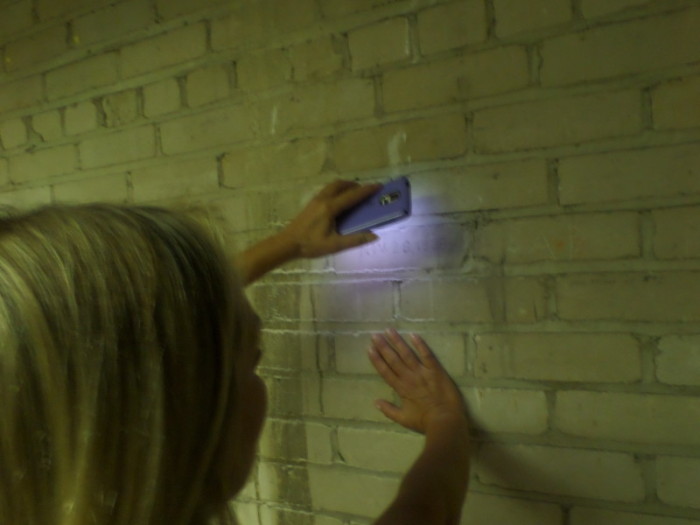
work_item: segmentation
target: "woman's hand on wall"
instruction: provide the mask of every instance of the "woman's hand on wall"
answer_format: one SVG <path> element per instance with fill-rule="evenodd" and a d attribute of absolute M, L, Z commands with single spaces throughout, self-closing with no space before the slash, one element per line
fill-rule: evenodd
<path fill-rule="evenodd" d="M 419 336 L 410 336 L 414 349 L 393 329 L 386 334 L 374 336 L 369 353 L 371 362 L 385 381 L 396 391 L 401 400 L 401 407 L 384 400 L 377 401 L 377 406 L 387 417 L 405 427 L 426 434 L 424 449 L 404 477 L 397 496 L 374 525 L 395 525 L 454 524 L 459 522 L 469 480 L 469 434 L 465 403 L 458 388 L 425 342 Z"/>
<path fill-rule="evenodd" d="M 401 400 L 401 407 L 397 406 L 385 400 L 377 400 L 377 406 L 388 418 L 409 429 L 425 434 L 431 430 L 451 423 L 466 424 L 466 408 L 462 395 L 454 382 L 425 342 L 421 337 L 412 334 L 411 339 L 416 351 L 393 329 L 387 331 L 386 335 L 375 335 L 372 339 L 369 355 L 371 362 L 380 375 L 397 393 Z"/>

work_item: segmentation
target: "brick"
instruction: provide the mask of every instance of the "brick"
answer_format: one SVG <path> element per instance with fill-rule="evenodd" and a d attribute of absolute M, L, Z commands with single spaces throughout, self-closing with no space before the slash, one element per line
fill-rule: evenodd
<path fill-rule="evenodd" d="M 131 123 L 139 118 L 139 102 L 136 90 L 129 90 L 108 95 L 103 98 L 101 102 L 102 109 L 105 117 L 105 123 L 107 127 L 119 127 Z"/>
<path fill-rule="evenodd" d="M 229 16 L 218 18 L 212 21 L 211 32 L 212 47 L 216 51 L 225 49 L 257 46 L 262 43 L 268 46 L 271 39 L 308 27 L 319 20 L 319 15 L 315 0 L 297 0 L 293 3 L 283 2 L 276 0 L 262 0 L 258 2 L 247 2 L 240 6 Z"/>
<path fill-rule="evenodd" d="M 556 428 L 568 434 L 593 439 L 603 439 L 636 443 L 661 444 L 696 445 L 700 444 L 700 398 L 666 395 L 589 392 L 577 391 L 563 391 L 557 393 L 554 421 Z"/>
<path fill-rule="evenodd" d="M 186 81 L 187 91 L 187 100 L 190 107 L 196 107 L 227 98 L 230 93 L 230 80 L 231 70 L 229 65 L 216 65 L 199 69 L 189 74 Z"/>
<path fill-rule="evenodd" d="M 325 417 L 330 418 L 348 420 L 357 420 L 379 422 L 388 422 L 387 418 L 374 406 L 377 399 L 393 400 L 393 390 L 380 379 L 367 380 L 363 379 L 327 378 L 322 381 L 322 397 L 323 413 Z"/>
<path fill-rule="evenodd" d="M 12 181 L 17 184 L 34 181 L 71 173 L 77 168 L 77 159 L 74 145 L 69 145 L 46 149 L 36 150 L 31 153 L 10 158 L 10 176 Z"/>
<path fill-rule="evenodd" d="M 382 513 L 394 498 L 399 485 L 398 479 L 335 468 L 309 467 L 309 484 L 314 509 L 333 511 L 375 518 Z"/>
<path fill-rule="evenodd" d="M 341 519 L 335 518 L 328 516 L 322 516 L 315 513 L 313 517 L 313 525 L 344 525 L 349 522 L 342 521 Z M 278 521 L 278 523 L 286 523 L 283 521 Z M 352 525 L 358 525 L 354 522 L 352 522 Z"/>
<path fill-rule="evenodd" d="M 150 118 L 177 111 L 181 105 L 181 98 L 179 85 L 175 79 L 167 79 L 156 83 L 148 85 L 143 88 L 144 98 L 144 112 L 145 116 Z"/>
<path fill-rule="evenodd" d="M 700 351 L 700 336 L 690 335 L 688 336 L 669 336 L 661 338 L 659 345 L 659 350 L 655 358 L 656 376 L 659 381 L 668 384 L 677 385 L 700 386 Z"/>
<path fill-rule="evenodd" d="M 6 42 L 10 40 L 9 37 L 14 34 L 21 32 L 33 25 L 32 0 L 19 0 L 9 4 L 3 5 L 3 17 L 0 18 L 0 41 Z"/>
<path fill-rule="evenodd" d="M 700 484 L 700 458 L 666 457 L 657 458 L 656 468 L 657 476 L 657 495 L 663 502 L 678 506 L 700 509 L 700 499 L 698 499 L 698 488 Z"/>
<path fill-rule="evenodd" d="M 297 179 L 307 179 L 321 174 L 327 157 L 327 144 L 325 138 L 313 138 L 286 141 L 259 148 L 242 148 L 229 153 L 222 159 L 223 175 L 223 185 L 227 187 L 244 187 L 253 184 L 262 184 L 277 181 Z"/>
<path fill-rule="evenodd" d="M 154 201 L 199 194 L 216 191 L 218 187 L 218 172 L 215 159 L 204 158 L 192 160 L 174 162 L 170 160 L 154 167 L 137 169 L 132 171 L 133 198 L 134 202 Z"/>
<path fill-rule="evenodd" d="M 236 64 L 238 87 L 247 91 L 256 92 L 267 90 L 284 84 L 290 80 L 292 76 L 292 67 L 286 51 L 281 49 L 273 49 L 255 53 L 247 54 L 239 59 Z"/>
<path fill-rule="evenodd" d="M 700 192 L 700 149 L 695 145 L 657 148 L 646 148 L 641 150 L 614 152 L 562 159 L 559 164 L 559 191 L 561 203 L 566 205 L 573 204 L 647 199 L 685 195 Z"/>
<path fill-rule="evenodd" d="M 0 186 L 5 186 L 10 182 L 9 173 L 9 164 L 7 160 L 3 158 L 0 158 Z"/>
<path fill-rule="evenodd" d="M 310 525 L 345 525 L 342 520 L 325 516 L 323 517 L 305 510 L 294 510 L 287 508 L 277 508 L 266 506 L 261 506 L 260 513 L 261 524 Z M 241 524 L 250 522 L 241 520 Z"/>
<path fill-rule="evenodd" d="M 67 37 L 65 24 L 48 28 L 25 38 L 9 43 L 5 48 L 5 65 L 8 72 L 12 72 L 28 68 L 35 65 L 52 59 L 67 51 Z"/>
<path fill-rule="evenodd" d="M 595 141 L 601 139 L 633 135 L 641 131 L 642 126 L 640 94 L 636 92 L 614 92 L 610 93 L 562 98 L 554 98 L 477 111 L 474 118 L 474 140 L 476 148 L 480 151 L 492 153 L 519 150 L 524 150 Z"/>
<path fill-rule="evenodd" d="M 194 4 L 189 0 L 156 0 L 155 4 L 159 16 L 164 19 L 169 19 L 195 11 L 199 11 L 225 3 L 225 0 L 198 0 L 198 2 Z"/>
<path fill-rule="evenodd" d="M 473 254 L 477 257 L 483 257 L 492 262 L 527 263 L 546 261 L 604 260 L 640 257 L 641 246 L 638 215 L 634 213 L 615 213 L 613 214 L 582 214 L 531 218 L 491 222 L 478 229 L 475 236 Z"/>
<path fill-rule="evenodd" d="M 658 129 L 676 129 L 700 126 L 700 76 L 695 76 L 661 85 L 652 92 L 652 103 L 654 127 Z"/>
<path fill-rule="evenodd" d="M 444 322 L 490 322 L 492 318 L 487 289 L 482 281 L 464 279 L 456 281 L 439 280 L 431 281 L 410 281 L 402 283 L 401 288 L 400 307 L 401 317 L 409 319 L 439 319 Z"/>
<path fill-rule="evenodd" d="M 562 521 L 562 511 L 559 505 L 522 499 L 501 497 L 488 494 L 482 494 L 471 490 L 464 506 L 461 524 L 474 524 L 505 525 L 509 524 L 528 525 L 560 525 Z"/>
<path fill-rule="evenodd" d="M 348 2 L 345 0 L 321 0 L 322 9 L 326 18 L 333 18 L 354 13 L 366 11 L 388 4 L 399 1 L 397 0 L 355 0 L 352 2 Z"/>
<path fill-rule="evenodd" d="M 51 194 L 49 185 L 40 187 L 31 188 L 0 193 L 0 205 L 10 206 L 16 208 L 24 210 L 51 203 Z"/>
<path fill-rule="evenodd" d="M 78 135 L 95 129 L 99 126 L 97 109 L 95 105 L 92 101 L 86 101 L 70 106 L 65 109 L 64 120 L 65 118 L 65 131 L 67 135 Z"/>
<path fill-rule="evenodd" d="M 469 414 L 475 428 L 487 433 L 514 433 L 532 435 L 540 435 L 548 430 L 548 419 L 547 400 L 543 391 L 485 388 L 468 388 L 465 392 L 465 397 L 469 410 Z"/>
<path fill-rule="evenodd" d="M 487 51 L 386 72 L 382 84 L 384 109 L 389 112 L 401 111 L 453 103 L 460 101 L 490 96 L 515 90 L 527 86 L 529 82 L 528 60 L 524 47 L 508 46 Z"/>
<path fill-rule="evenodd" d="M 294 80 L 301 81 L 320 79 L 331 75 L 339 71 L 343 68 L 343 55 L 341 47 L 342 43 L 334 37 L 324 37 L 299 44 L 289 48 L 289 56 L 294 72 Z"/>
<path fill-rule="evenodd" d="M 317 83 L 297 90 L 266 102 L 261 120 L 269 122 L 268 133 L 282 135 L 296 130 L 341 124 L 373 116 L 375 107 L 374 87 L 372 81 L 367 79 L 351 78 L 329 83 Z"/>
<path fill-rule="evenodd" d="M 217 199 L 211 203 L 212 208 L 216 209 L 217 216 L 221 217 L 221 221 L 227 234 L 232 237 L 237 237 L 243 241 L 246 246 L 261 240 L 266 233 L 265 228 L 271 229 L 273 224 L 281 222 L 279 201 L 274 194 L 263 192 L 249 192 L 243 193 L 242 191 L 223 199 Z M 261 287 L 261 298 L 266 295 L 266 287 L 259 284 L 251 287 L 251 291 Z M 238 241 L 233 245 L 238 247 Z M 296 206 L 293 210 L 298 211 Z"/>
<path fill-rule="evenodd" d="M 403 60 L 410 57 L 411 51 L 409 39 L 408 22 L 406 18 L 395 18 L 355 30 L 348 34 L 348 41 L 350 50 L 352 69 L 356 71 Z"/>
<path fill-rule="evenodd" d="M 236 519 L 243 523 L 254 525 L 262 525 L 260 518 L 261 506 L 256 503 L 243 502 L 241 501 L 235 500 L 230 503 L 231 508 L 235 513 Z"/>
<path fill-rule="evenodd" d="M 330 285 L 322 284 L 314 285 L 312 291 L 315 308 L 314 312 L 316 320 L 365 321 L 387 321 L 392 318 L 393 304 L 391 283 L 384 281 L 367 281 L 365 282 L 339 283 Z"/>
<path fill-rule="evenodd" d="M 307 376 L 301 375 L 293 377 L 285 376 L 262 376 L 268 389 L 268 403 L 270 416 L 274 418 L 299 418 L 303 416 L 319 416 L 321 412 L 319 395 L 318 376 Z"/>
<path fill-rule="evenodd" d="M 334 453 L 332 444 L 331 427 L 322 424 L 310 423 L 306 423 L 305 430 L 307 443 L 306 450 L 306 461 L 317 464 L 323 464 L 330 465 L 333 461 Z"/>
<path fill-rule="evenodd" d="M 112 175 L 103 175 L 93 178 L 56 184 L 53 187 L 55 202 L 85 203 L 96 202 L 102 202 L 125 203 L 127 200 L 127 179 L 125 174 L 116 174 Z"/>
<path fill-rule="evenodd" d="M 581 10 L 586 18 L 592 18 L 613 13 L 619 11 L 633 7 L 649 4 L 652 0 L 582 0 L 581 5 Z"/>
<path fill-rule="evenodd" d="M 233 144 L 251 138 L 254 134 L 254 120 L 249 108 L 242 105 L 236 105 L 190 115 L 163 123 L 160 127 L 163 152 L 167 155 L 193 151 L 217 146 Z"/>
<path fill-rule="evenodd" d="M 486 444 L 481 449 L 476 466 L 476 474 L 479 481 L 485 484 L 526 491 L 597 499 L 608 501 L 641 502 L 644 498 L 644 485 L 641 466 L 637 463 L 632 455 L 619 453 L 587 450 L 521 445 L 508 445 Z"/>
<path fill-rule="evenodd" d="M 332 267 L 338 272 L 366 273 L 379 270 L 414 269 L 428 270 L 435 269 L 461 268 L 470 247 L 471 230 L 462 224 L 449 222 L 422 225 L 418 224 L 413 225 L 410 219 L 396 225 L 392 225 L 375 229 L 374 232 L 380 236 L 380 240 L 335 255 L 332 260 Z"/>
<path fill-rule="evenodd" d="M 352 131 L 336 137 L 333 144 L 332 155 L 336 169 L 341 173 L 351 171 L 384 167 L 407 163 L 458 157 L 466 151 L 467 140 L 465 120 L 458 114 L 414 120 Z"/>
<path fill-rule="evenodd" d="M 126 0 L 116 5 L 95 11 L 72 21 L 72 34 L 74 43 L 80 45 L 89 45 L 99 42 L 120 38 L 146 28 L 155 21 L 151 5 L 140 0 Z"/>
<path fill-rule="evenodd" d="M 371 343 L 371 333 L 353 334 L 346 334 L 340 333 L 335 335 L 335 350 L 334 354 L 337 372 L 343 374 L 367 374 L 375 376 L 377 373 L 368 357 L 367 351 Z M 460 377 L 464 374 L 465 366 L 465 349 L 462 334 L 438 333 L 432 333 L 421 331 L 420 335 L 429 345 L 447 371 L 454 377 Z"/>
<path fill-rule="evenodd" d="M 557 278 L 557 299 L 559 318 L 567 320 L 593 320 L 677 322 L 692 322 L 700 319 L 700 280 L 695 273 L 687 272 L 660 272 L 658 273 L 581 275 Z"/>
<path fill-rule="evenodd" d="M 525 3 L 518 0 L 495 0 L 494 5 L 496 20 L 495 33 L 500 37 L 507 37 L 520 33 L 542 29 L 567 23 L 572 20 L 572 11 L 570 3 L 566 0 L 536 0 Z"/>
<path fill-rule="evenodd" d="M 93 8 L 99 7 L 100 5 L 108 3 L 108 0 L 63 0 L 59 3 L 54 0 L 36 0 L 36 6 L 37 12 L 41 20 L 64 16 L 69 13 L 79 11 L 88 7 Z"/>
<path fill-rule="evenodd" d="M 549 333 L 486 333 L 475 336 L 474 375 L 486 379 L 515 379 L 539 381 L 631 383 L 641 380 L 642 375 L 639 345 L 633 337 L 621 334 Z"/>
<path fill-rule="evenodd" d="M 259 498 L 264 501 L 272 501 L 283 502 L 288 505 L 308 506 L 310 498 L 308 487 L 308 477 L 306 469 L 301 466 L 285 464 L 278 464 L 261 461 L 258 466 L 258 482 Z"/>
<path fill-rule="evenodd" d="M 429 214 L 462 212 L 493 209 L 515 208 L 541 205 L 548 203 L 547 174 L 547 166 L 544 160 L 526 160 L 524 161 L 462 167 L 416 174 L 411 177 L 412 193 L 416 198 L 414 204 L 414 213 L 420 211 L 421 200 L 428 203 L 422 212 Z"/>
<path fill-rule="evenodd" d="M 16 111 L 37 105 L 43 101 L 44 93 L 43 82 L 41 76 L 35 76 L 12 82 L 6 82 L 0 83 L 0 113 L 8 111 Z"/>
<path fill-rule="evenodd" d="M 154 130 L 150 125 L 130 130 L 89 138 L 80 143 L 79 150 L 83 168 L 92 168 L 125 163 L 155 156 L 156 151 Z"/>
<path fill-rule="evenodd" d="M 301 287 L 293 285 L 267 285 L 259 284 L 252 288 L 252 294 L 250 299 L 259 315 L 265 320 L 278 319 L 299 319 L 300 315 L 300 305 Z M 256 201 L 256 203 L 261 203 L 261 201 Z"/>
<path fill-rule="evenodd" d="M 19 118 L 18 118 L 0 122 L 0 139 L 5 150 L 13 149 L 23 145 L 28 141 L 28 133 L 25 122 Z"/>
<path fill-rule="evenodd" d="M 544 287 L 536 279 L 522 278 L 507 279 L 501 277 L 479 280 L 458 280 L 411 281 L 402 283 L 400 305 L 401 316 L 410 319 L 439 319 L 443 322 L 481 323 L 507 319 L 511 322 L 532 322 L 542 318 L 546 311 L 546 301 Z"/>
<path fill-rule="evenodd" d="M 422 54 L 426 55 L 472 44 L 483 42 L 487 36 L 487 18 L 484 0 L 467 0 L 465 1 L 453 2 L 426 9 L 418 13 L 417 23 L 419 43 Z"/>
<path fill-rule="evenodd" d="M 504 309 L 506 323 L 533 323 L 546 318 L 548 314 L 547 299 L 547 293 L 542 282 L 538 279 L 528 278 L 512 278 L 504 280 L 500 277 L 486 278 L 486 285 L 490 299 L 492 311 L 497 319 L 501 318 Z M 498 293 L 503 293 L 505 298 L 505 305 L 502 304 Z"/>
<path fill-rule="evenodd" d="M 317 370 L 317 352 L 325 350 L 320 348 L 321 342 L 316 335 L 291 332 L 263 330 L 261 347 L 263 351 L 263 356 L 259 366 L 264 370 L 287 370 L 291 371 L 306 370 Z"/>
<path fill-rule="evenodd" d="M 118 80 L 117 65 L 117 56 L 114 52 L 89 58 L 48 72 L 46 76 L 47 95 L 50 100 L 66 97 L 97 88 L 115 84 Z"/>
<path fill-rule="evenodd" d="M 337 432 L 339 453 L 348 466 L 369 470 L 384 472 L 404 473 L 408 469 L 421 451 L 424 439 L 421 435 L 415 433 L 399 432 L 390 432 L 344 427 L 340 427 Z"/>
<path fill-rule="evenodd" d="M 32 118 L 32 128 L 40 137 L 45 142 L 50 142 L 59 139 L 63 134 L 61 119 L 61 115 L 59 111 L 55 110 L 31 116 Z"/>
<path fill-rule="evenodd" d="M 162 35 L 124 47 L 121 51 L 121 70 L 124 77 L 129 78 L 179 64 L 200 57 L 206 53 L 206 30 L 205 25 L 200 23 L 180 29 L 174 30 Z"/>
<path fill-rule="evenodd" d="M 696 30 L 700 22 L 700 9 L 689 9 L 665 16 L 659 16 L 596 28 L 581 33 L 571 34 L 545 41 L 541 49 L 542 63 L 541 76 L 542 84 L 546 86 L 562 85 L 631 75 L 694 62 L 700 59 L 700 33 Z"/>
<path fill-rule="evenodd" d="M 658 259 L 683 259 L 700 257 L 700 241 L 698 237 L 700 230 L 698 219 L 700 219 L 700 208 L 672 208 L 663 210 L 655 210 L 652 214 L 655 223 L 654 238 L 654 253 Z"/>
<path fill-rule="evenodd" d="M 574 507 L 571 512 L 571 525 L 588 525 L 596 523 L 610 525 L 700 525 L 700 520 L 674 518 L 667 516 L 642 514 L 594 509 Z"/>

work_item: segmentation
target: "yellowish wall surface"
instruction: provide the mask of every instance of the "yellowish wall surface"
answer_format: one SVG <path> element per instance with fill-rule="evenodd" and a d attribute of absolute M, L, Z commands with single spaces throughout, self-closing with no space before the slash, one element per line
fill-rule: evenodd
<path fill-rule="evenodd" d="M 252 287 L 249 295 L 265 320 L 263 373 L 270 389 L 270 413 L 255 474 L 237 504 L 243 524 L 357 525 L 370 523 L 389 502 L 422 441 L 382 419 L 372 401 L 390 394 L 372 371 L 365 354 L 370 334 L 389 325 L 425 335 L 469 399 L 476 435 L 472 483 L 462 523 L 472 525 L 699 525 L 700 515 L 700 8 L 695 0 L 236 0 L 0 0 L 0 203 L 23 207 L 55 202 L 206 203 L 223 216 L 230 241 L 239 248 L 280 228 L 322 184 L 339 177 L 370 181 L 408 174 L 414 189 L 414 217 L 382 235 L 381 242 L 336 257 L 291 265 Z"/>

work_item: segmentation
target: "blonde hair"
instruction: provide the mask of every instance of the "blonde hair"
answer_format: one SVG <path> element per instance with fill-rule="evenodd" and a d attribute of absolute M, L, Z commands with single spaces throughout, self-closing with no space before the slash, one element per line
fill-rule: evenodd
<path fill-rule="evenodd" d="M 205 228 L 184 215 L 157 208 L 95 204 L 76 206 L 57 205 L 0 219 L 0 523 L 31 525 L 133 525 L 222 523 L 234 520 L 225 508 L 229 490 L 217 462 L 233 437 L 224 435 L 225 422 L 234 413 L 236 352 L 253 337 L 240 281 L 228 267 L 220 246 Z"/>

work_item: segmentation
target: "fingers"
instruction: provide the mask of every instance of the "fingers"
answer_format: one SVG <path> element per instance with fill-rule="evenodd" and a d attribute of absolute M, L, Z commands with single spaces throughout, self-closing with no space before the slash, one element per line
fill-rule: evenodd
<path fill-rule="evenodd" d="M 373 342 L 373 344 L 368 351 L 369 357 L 372 364 L 379 374 L 385 381 L 387 384 L 395 390 L 399 385 L 399 379 L 396 374 L 386 361 Z"/>
<path fill-rule="evenodd" d="M 331 213 L 334 217 L 346 210 L 366 199 L 381 189 L 382 185 L 380 184 L 370 184 L 368 185 L 355 185 L 355 187 L 347 187 L 341 192 L 337 193 L 333 199 L 329 204 Z"/>
<path fill-rule="evenodd" d="M 435 369 L 442 368 L 442 366 L 432 351 L 422 338 L 416 334 L 411 334 L 410 338 L 414 345 L 420 357 L 421 362 L 426 368 Z"/>
<path fill-rule="evenodd" d="M 400 336 L 396 330 L 392 328 L 387 331 L 388 339 L 392 346 L 401 358 L 406 366 L 411 369 L 415 369 L 419 367 L 420 363 L 413 350 L 405 343 L 404 339 Z"/>
<path fill-rule="evenodd" d="M 392 403 L 384 400 L 377 400 L 374 405 L 389 419 L 395 422 L 400 423 L 401 415 L 401 409 Z"/>
<path fill-rule="evenodd" d="M 377 235 L 371 232 L 363 232 L 365 233 L 360 233 L 345 235 L 337 235 L 334 240 L 333 248 L 333 252 L 343 251 L 343 250 L 363 245 L 380 239 Z"/>
<path fill-rule="evenodd" d="M 319 192 L 317 196 L 323 199 L 330 199 L 343 192 L 350 188 L 357 187 L 360 185 L 356 182 L 344 180 L 337 180 L 328 184 Z"/>
<path fill-rule="evenodd" d="M 382 358 L 398 379 L 404 376 L 415 367 L 415 363 L 405 362 L 409 358 L 405 358 L 385 336 L 377 335 L 372 337 L 373 348 Z M 413 359 L 415 360 L 415 355 Z"/>

